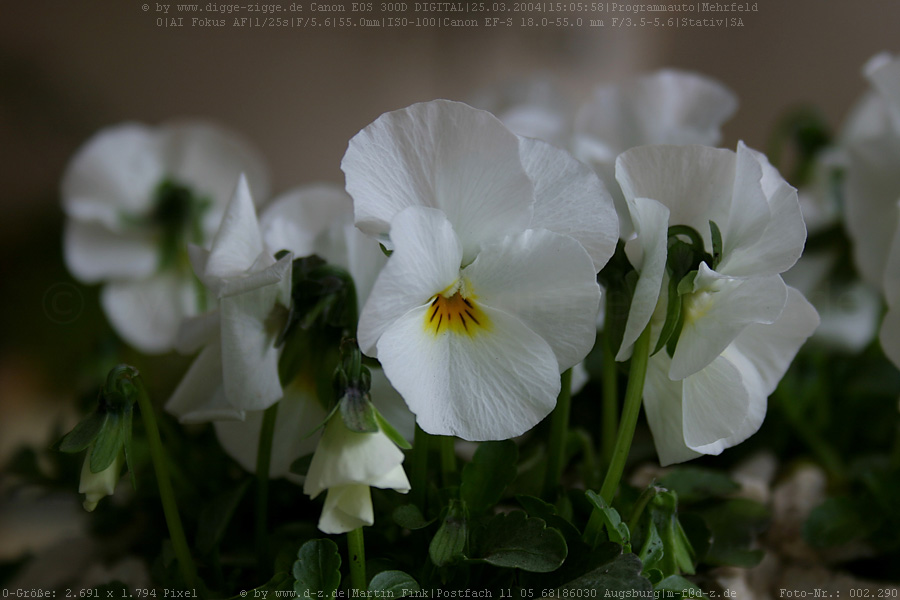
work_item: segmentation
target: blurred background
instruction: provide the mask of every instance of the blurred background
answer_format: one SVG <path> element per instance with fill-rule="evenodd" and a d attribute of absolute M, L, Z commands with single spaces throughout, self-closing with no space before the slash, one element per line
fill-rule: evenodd
<path fill-rule="evenodd" d="M 867 85 L 860 72 L 865 61 L 878 51 L 897 51 L 900 4 L 893 0 L 759 0 L 757 12 L 741 14 L 743 28 L 674 29 L 548 28 L 277 30 L 256 28 L 157 27 L 156 1 L 144 12 L 138 0 L 3 0 L 0 24 L 0 178 L 2 182 L 0 234 L 0 466 L 21 458 L 15 451 L 24 443 L 46 448 L 55 434 L 78 419 L 76 399 L 95 372 L 104 372 L 112 336 L 97 303 L 97 286 L 83 286 L 70 278 L 62 262 L 60 240 L 63 220 L 57 191 L 62 172 L 73 152 L 99 128 L 129 120 L 154 124 L 176 117 L 203 117 L 238 131 L 261 150 L 270 166 L 276 194 L 294 185 L 318 181 L 343 182 L 339 166 L 349 138 L 383 112 L 433 98 L 467 99 L 485 88 L 543 73 L 581 102 L 598 83 L 613 83 L 666 66 L 694 70 L 721 81 L 736 93 L 741 103 L 735 117 L 726 123 L 724 145 L 732 147 L 739 138 L 762 150 L 780 114 L 800 103 L 814 103 L 835 129 Z M 44 543 L 32 523 L 0 501 L 0 562 Z M 74 492 L 69 501 L 59 500 L 56 536 L 81 526 L 65 517 L 81 510 Z M 180 375 L 183 359 L 170 356 L 157 359 Z M 161 390 L 170 382 L 155 381 Z"/>

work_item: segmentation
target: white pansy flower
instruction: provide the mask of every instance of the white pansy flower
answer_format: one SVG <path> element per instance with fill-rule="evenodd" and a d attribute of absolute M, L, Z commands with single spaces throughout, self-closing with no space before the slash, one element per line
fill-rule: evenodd
<path fill-rule="evenodd" d="M 207 124 L 186 121 L 153 128 L 131 122 L 103 130 L 86 143 L 70 161 L 62 181 L 62 204 L 68 218 L 64 234 L 64 256 L 70 272 L 83 283 L 105 282 L 101 295 L 102 306 L 115 330 L 129 344 L 148 354 L 171 350 L 182 318 L 199 312 L 193 277 L 186 256 L 187 243 L 206 243 L 214 233 L 240 174 L 244 172 L 255 195 L 266 197 L 268 182 L 265 166 L 255 151 L 232 133 Z"/>
<path fill-rule="evenodd" d="M 544 142 L 515 136 L 490 114 L 459 103 L 435 100 L 383 115 L 353 138 L 342 163 L 359 228 L 394 249 L 360 315 L 359 338 L 362 351 L 379 359 L 391 383 L 401 393 L 424 431 L 474 440 L 505 439 L 526 432 L 551 411 L 560 388 L 560 373 L 578 363 L 592 347 L 600 294 L 595 275 L 613 252 L 617 234 L 616 220 L 608 193 L 593 172 L 564 152 Z"/>
<path fill-rule="evenodd" d="M 248 185 L 245 179 L 240 178 L 209 252 L 196 246 L 191 246 L 191 258 L 195 271 L 207 290 L 213 310 L 186 322 L 181 336 L 180 347 L 186 351 L 204 347 L 165 407 L 185 422 L 201 422 L 220 419 L 243 419 L 246 411 L 264 410 L 280 399 L 283 393 L 278 373 L 279 351 L 274 344 L 284 324 L 291 301 L 291 254 L 278 260 L 264 247 Z"/>
<path fill-rule="evenodd" d="M 693 144 L 715 146 L 721 139 L 721 126 L 737 109 L 737 98 L 729 89 L 713 79 L 694 73 L 670 69 L 664 69 L 636 79 L 624 85 L 600 85 L 595 88 L 591 99 L 580 108 L 575 121 L 573 147 L 575 156 L 593 166 L 612 193 L 620 221 L 620 236 L 627 240 L 633 231 L 625 201 L 615 182 L 615 160 L 619 154 L 631 148 L 653 144 Z"/>
<path fill-rule="evenodd" d="M 637 236 L 625 248 L 639 275 L 618 360 L 627 358 L 636 339 L 655 315 L 651 339 L 656 346 L 668 308 L 668 275 L 666 269 L 671 226 L 686 226 L 698 234 L 704 255 L 695 257 L 693 282 L 682 281 L 681 329 L 673 352 L 663 348 L 650 359 L 644 406 L 663 463 L 679 462 L 700 454 L 716 454 L 753 434 L 762 422 L 766 400 L 801 345 L 819 323 L 816 311 L 797 291 L 787 287 L 779 274 L 792 266 L 802 252 L 806 234 L 796 193 L 761 154 L 739 143 L 737 152 L 698 146 L 657 146 L 632 149 L 617 159 L 617 176 L 629 205 Z M 720 234 L 721 247 L 714 247 L 714 230 Z"/>
<path fill-rule="evenodd" d="M 264 246 L 271 255 L 285 249 L 297 257 L 316 254 L 330 263 L 348 269 L 356 285 L 358 302 L 364 301 L 378 272 L 387 260 L 375 242 L 353 226 L 352 200 L 342 188 L 328 184 L 314 184 L 289 191 L 273 200 L 260 215 L 259 226 Z M 319 435 L 310 435 L 326 417 L 327 413 L 317 394 L 314 372 L 301 372 L 285 385 L 274 428 L 270 469 L 271 478 L 291 477 L 290 466 L 296 459 L 314 452 Z M 245 410 L 243 420 L 215 419 L 214 426 L 220 443 L 225 451 L 250 473 L 255 471 L 263 411 Z M 414 419 L 380 370 L 373 370 L 371 396 L 378 409 L 399 432 L 410 441 L 413 437 Z"/>
<path fill-rule="evenodd" d="M 108 467 L 99 473 L 92 472 L 90 468 L 91 449 L 87 450 L 82 469 L 79 487 L 79 493 L 85 494 L 83 505 L 88 512 L 93 512 L 102 498 L 113 494 L 119 481 L 122 467 L 125 462 L 124 452 L 120 452 Z"/>
<path fill-rule="evenodd" d="M 402 466 L 404 455 L 381 430 L 373 433 L 356 433 L 347 428 L 340 414 L 335 414 L 327 423 L 312 460 L 304 485 L 304 492 L 312 498 L 327 490 L 325 503 L 318 525 L 320 530 L 328 534 L 344 533 L 374 523 L 374 516 L 370 488 L 392 489 L 401 493 L 408 493 L 410 485 Z"/>

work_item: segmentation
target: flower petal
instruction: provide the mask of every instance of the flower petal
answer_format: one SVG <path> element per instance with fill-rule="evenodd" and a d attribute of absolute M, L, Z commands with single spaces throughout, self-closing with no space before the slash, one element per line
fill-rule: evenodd
<path fill-rule="evenodd" d="M 264 248 L 254 207 L 247 180 L 242 176 L 238 182 L 215 237 L 201 278 L 207 280 L 212 278 L 221 279 L 232 277 L 242 274 L 252 267 Z"/>
<path fill-rule="evenodd" d="M 684 322 L 673 357 L 669 374 L 672 379 L 682 379 L 704 368 L 725 349 L 746 326 L 752 323 L 772 323 L 780 316 L 787 299 L 787 288 L 779 275 L 747 279 L 726 278 L 708 268 L 705 263 L 701 263 L 699 272 L 694 283 L 694 291 L 683 297 Z"/>
<path fill-rule="evenodd" d="M 386 236 L 395 216 L 409 206 L 437 207 L 446 214 L 463 245 L 467 262 L 471 260 L 483 241 L 526 229 L 531 220 L 534 200 L 532 183 L 521 166 L 517 138 L 492 115 L 460 103 L 440 100 L 418 104 L 383 115 L 351 139 L 342 163 L 348 191 L 353 198 L 357 226 L 367 234 Z"/>
<path fill-rule="evenodd" d="M 363 526 L 370 526 L 374 524 L 374 514 L 371 499 L 371 493 L 368 485 L 360 484 L 350 484 L 333 487 L 328 490 L 318 527 L 325 534 L 340 534 L 348 532 Z"/>
<path fill-rule="evenodd" d="M 269 204 L 260 216 L 260 226 L 266 246 L 272 254 L 286 249 L 299 258 L 317 254 L 329 262 L 343 267 L 347 267 L 347 249 L 343 234 L 345 225 L 353 223 L 353 212 L 352 199 L 341 187 L 331 184 L 317 184 L 294 189 L 278 197 Z"/>
<path fill-rule="evenodd" d="M 528 230 L 520 234 L 507 237 L 498 243 L 484 247 L 474 262 L 463 271 L 464 278 L 468 279 L 479 304 L 503 311 L 515 317 L 550 345 L 558 361 L 560 372 L 570 368 L 582 360 L 593 346 L 596 335 L 595 325 L 600 302 L 600 289 L 596 281 L 594 265 L 582 246 L 570 237 L 545 230 Z"/>
<path fill-rule="evenodd" d="M 361 311 L 358 333 L 360 348 L 368 355 L 375 356 L 377 341 L 387 328 L 399 318 L 413 308 L 428 303 L 431 297 L 452 285 L 458 280 L 460 264 L 462 259 L 462 247 L 447 217 L 439 211 L 422 207 L 410 207 L 399 213 L 392 224 L 391 233 L 395 248 L 394 252 L 374 284 L 371 295 Z"/>
<path fill-rule="evenodd" d="M 178 417 L 181 423 L 201 423 L 211 421 L 244 419 L 244 412 L 231 405 L 226 397 L 223 382 L 221 345 L 216 342 L 207 345 L 194 361 L 166 404 L 166 410 Z"/>
<path fill-rule="evenodd" d="M 126 233 L 114 232 L 101 223 L 70 220 L 66 224 L 64 232 L 64 257 L 69 271 L 79 280 L 86 283 L 92 283 L 107 279 L 127 279 L 132 280 L 145 278 L 153 274 L 157 267 L 160 253 L 153 238 L 142 231 L 130 231 Z"/>
<path fill-rule="evenodd" d="M 661 465 L 665 466 L 690 460 L 702 454 L 691 449 L 685 444 L 684 435 L 682 397 L 684 381 L 672 381 L 668 376 L 671 359 L 665 352 L 659 352 L 650 359 L 646 376 L 643 398 L 643 406 Z"/>
<path fill-rule="evenodd" d="M 888 107 L 890 113 L 893 120 L 895 130 L 900 131 L 900 59 L 892 56 L 888 53 L 884 52 L 871 58 L 864 67 L 865 75 L 878 91 Z"/>
<path fill-rule="evenodd" d="M 554 408 L 560 387 L 560 375 L 556 358 L 548 343 L 517 319 L 499 310 L 483 305 L 482 310 L 491 324 L 471 336 L 447 330 L 436 336 L 425 328 L 429 305 L 411 310 L 387 329 L 378 342 L 379 358 L 389 379 L 416 415 L 419 426 L 427 432 L 438 435 L 452 435 L 475 441 L 509 439 L 530 430 Z"/>
<path fill-rule="evenodd" d="M 182 319 L 196 313 L 196 297 L 193 281 L 178 276 L 174 273 L 164 272 L 139 281 L 117 281 L 106 284 L 101 293 L 101 301 L 104 311 L 115 330 L 127 343 L 142 352 L 150 354 L 166 352 L 171 349 L 176 340 Z"/>
<path fill-rule="evenodd" d="M 597 273 L 602 268 L 613 254 L 618 238 L 618 221 L 612 199 L 605 186 L 591 169 L 565 152 L 543 141 L 520 137 L 519 144 L 523 166 L 534 184 L 535 201 L 531 229 L 545 229 L 570 236 L 582 244 L 592 259 Z"/>
<path fill-rule="evenodd" d="M 707 366 L 683 381 L 683 417 L 684 439 L 687 446 L 693 450 L 708 454 L 718 454 L 725 447 L 721 442 L 736 432 L 747 417 L 751 401 L 750 394 L 743 384 L 741 373 L 725 356 L 719 356 Z"/>

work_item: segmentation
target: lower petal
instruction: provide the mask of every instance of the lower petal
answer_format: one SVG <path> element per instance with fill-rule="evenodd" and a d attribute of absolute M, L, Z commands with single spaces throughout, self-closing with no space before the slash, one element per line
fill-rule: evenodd
<path fill-rule="evenodd" d="M 726 446 L 722 442 L 733 435 L 741 426 L 748 414 L 750 402 L 750 396 L 742 381 L 742 374 L 735 365 L 723 356 L 720 356 L 702 370 L 685 379 L 683 383 L 683 422 L 685 443 L 689 448 L 708 454 L 719 454 Z"/>
<path fill-rule="evenodd" d="M 318 528 L 326 534 L 339 534 L 348 532 L 363 526 L 370 526 L 374 524 L 374 515 L 369 486 L 362 484 L 349 484 L 328 489 Z"/>

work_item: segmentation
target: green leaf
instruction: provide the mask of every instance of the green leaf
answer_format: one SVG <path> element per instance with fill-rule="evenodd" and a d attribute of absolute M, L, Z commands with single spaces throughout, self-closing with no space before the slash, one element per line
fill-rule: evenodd
<path fill-rule="evenodd" d="M 638 555 L 644 566 L 644 574 L 647 575 L 647 571 L 656 568 L 662 560 L 665 554 L 665 550 L 663 541 L 659 534 L 655 523 L 651 520 L 646 534 L 644 538 L 644 542 Z"/>
<path fill-rule="evenodd" d="M 279 597 L 274 594 L 268 595 L 269 592 L 290 592 L 293 590 L 294 578 L 289 572 L 279 571 L 274 574 L 272 578 L 264 584 L 258 587 L 248 591 L 242 591 L 240 595 L 233 596 L 228 600 L 246 600 L 249 598 L 264 598 Z M 288 597 L 283 595 L 280 597 Z"/>
<path fill-rule="evenodd" d="M 847 497 L 835 497 L 826 499 L 822 504 L 812 510 L 803 527 L 803 536 L 812 547 L 819 548 L 844 544 L 856 539 L 865 537 L 871 530 L 866 520 L 861 513 L 858 503 Z"/>
<path fill-rule="evenodd" d="M 420 587 L 414 578 L 402 571 L 392 570 L 379 572 L 371 580 L 368 586 L 368 592 L 379 592 L 378 597 L 395 598 L 404 597 L 420 591 Z"/>
<path fill-rule="evenodd" d="M 297 597 L 332 597 L 340 586 L 341 578 L 340 570 L 341 560 L 337 545 L 329 539 L 315 539 L 307 542 L 301 547 L 298 553 L 298 559 L 294 564 L 293 569 L 294 583 L 293 587 Z"/>
<path fill-rule="evenodd" d="M 91 451 L 90 470 L 94 473 L 100 473 L 111 465 L 122 451 L 127 436 L 126 429 L 128 424 L 122 414 L 114 412 L 108 412 L 106 422 L 102 430 L 96 438 Z"/>
<path fill-rule="evenodd" d="M 471 511 L 480 512 L 485 510 L 497 503 L 508 485 L 515 479 L 518 450 L 516 444 L 510 440 L 482 442 L 476 451 L 472 461 L 464 466 L 462 470 L 460 489 L 460 497 Z"/>
<path fill-rule="evenodd" d="M 386 420 L 376 408 L 375 411 L 375 417 L 378 425 L 383 433 L 396 445 L 402 449 L 407 450 L 411 449 L 412 445 Z"/>
<path fill-rule="evenodd" d="M 689 503 L 707 499 L 726 496 L 738 490 L 740 486 L 730 478 L 722 472 L 706 468 L 690 466 L 675 468 L 659 481 L 659 485 L 665 488 L 676 492 L 680 501 L 684 503 Z"/>
<path fill-rule="evenodd" d="M 426 520 L 417 506 L 413 504 L 406 504 L 397 507 L 392 514 L 395 523 L 404 528 L 411 530 L 423 529 L 433 523 L 437 519 Z"/>
<path fill-rule="evenodd" d="M 697 585 L 680 575 L 672 575 L 660 581 L 654 587 L 654 591 L 657 592 L 657 597 L 692 598 L 708 598 Z M 671 597 L 667 594 L 662 594 L 662 592 L 667 592 L 673 594 Z"/>
<path fill-rule="evenodd" d="M 545 573 L 557 569 L 564 561 L 568 553 L 566 542 L 559 530 L 548 528 L 542 519 L 527 517 L 523 511 L 516 511 L 506 514 L 499 514 L 491 517 L 479 539 L 472 557 L 472 561 L 485 562 L 499 567 L 518 568 L 527 571 Z"/>
<path fill-rule="evenodd" d="M 631 533 L 617 511 L 606 504 L 602 497 L 590 490 L 585 492 L 585 496 L 598 512 L 602 520 L 608 536 L 609 540 L 624 547 L 630 551 Z M 596 540 L 585 540 L 588 544 L 595 545 Z"/>
<path fill-rule="evenodd" d="M 559 590 L 597 590 L 596 598 L 613 597 L 627 597 L 622 594 L 627 592 L 631 597 L 646 596 L 652 593 L 653 586 L 649 580 L 641 575 L 642 569 L 642 564 L 638 557 L 632 553 L 622 554 L 561 586 Z M 559 593 L 555 597 L 562 597 Z"/>
<path fill-rule="evenodd" d="M 198 520 L 196 543 L 198 550 L 203 554 L 209 554 L 220 543 L 231 520 L 235 511 L 250 485 L 255 480 L 251 477 L 247 477 L 236 487 L 219 495 L 201 509 Z"/>
<path fill-rule="evenodd" d="M 124 432 L 125 438 L 123 442 L 123 448 L 124 452 L 126 469 L 128 470 L 133 489 L 137 490 L 137 482 L 132 460 L 133 454 L 132 444 L 133 416 L 134 412 L 131 408 L 124 412 Z"/>
<path fill-rule="evenodd" d="M 667 295 L 666 318 L 660 333 L 659 338 L 655 347 L 651 353 L 652 356 L 657 353 L 664 347 L 678 327 L 682 319 L 682 299 L 680 294 L 678 294 L 678 283 L 676 279 L 670 277 L 667 288 Z"/>
<path fill-rule="evenodd" d="M 95 439 L 103 429 L 109 414 L 107 411 L 102 411 L 98 410 L 93 412 L 75 426 L 75 428 L 62 438 L 58 445 L 58 449 L 63 452 L 70 453 L 76 453 L 85 450 Z"/>
<path fill-rule="evenodd" d="M 663 542 L 664 551 L 658 562 L 654 565 L 662 571 L 664 577 L 674 574 L 684 573 L 693 574 L 695 553 L 679 522 L 677 509 L 678 503 L 677 495 L 673 491 L 661 490 L 650 500 L 647 510 L 650 517 L 650 533 L 654 528 Z"/>
<path fill-rule="evenodd" d="M 765 531 L 769 520 L 769 513 L 763 505 L 752 500 L 738 498 L 719 503 L 699 512 L 703 517 L 712 534 L 712 542 L 704 560 L 707 564 L 746 567 L 756 566 L 762 559 L 764 551 L 752 548 L 757 535 Z"/>
<path fill-rule="evenodd" d="M 560 530 L 569 545 L 581 539 L 581 536 L 577 528 L 570 522 L 559 514 L 556 506 L 548 503 L 537 497 L 525 495 L 517 495 L 516 499 L 522 506 L 530 517 L 535 517 L 544 520 L 548 526 L 553 527 Z"/>
<path fill-rule="evenodd" d="M 379 429 L 376 412 L 369 398 L 368 392 L 364 392 L 352 387 L 345 389 L 345 394 L 339 404 L 341 416 L 345 425 L 352 431 L 359 433 L 376 433 Z"/>
<path fill-rule="evenodd" d="M 429 547 L 429 555 L 433 563 L 440 567 L 451 563 L 463 558 L 468 532 L 468 528 L 465 504 L 458 500 L 451 499 L 447 512 L 440 527 L 431 541 Z"/>

